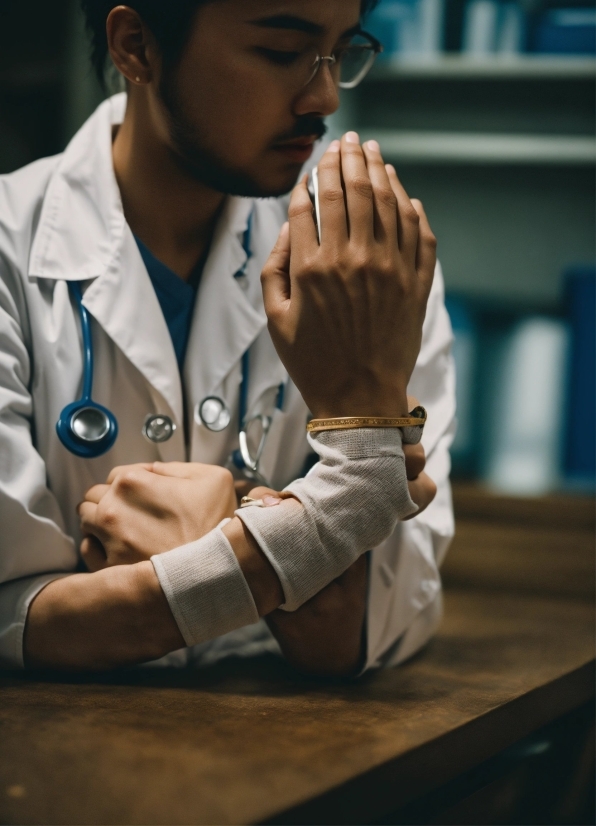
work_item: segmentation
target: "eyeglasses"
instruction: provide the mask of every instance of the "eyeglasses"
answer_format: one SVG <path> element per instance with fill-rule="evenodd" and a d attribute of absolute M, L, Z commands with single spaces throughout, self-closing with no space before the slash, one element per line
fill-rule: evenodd
<path fill-rule="evenodd" d="M 377 39 L 367 33 L 363 32 L 354 35 L 346 45 L 339 47 L 331 56 L 322 56 L 315 52 L 306 52 L 292 67 L 296 72 L 296 80 L 298 84 L 298 71 L 302 82 L 301 87 L 306 86 L 314 80 L 324 62 L 328 63 L 329 69 L 334 80 L 340 88 L 349 89 L 356 87 L 370 70 L 378 54 L 383 51 L 383 46 Z"/>

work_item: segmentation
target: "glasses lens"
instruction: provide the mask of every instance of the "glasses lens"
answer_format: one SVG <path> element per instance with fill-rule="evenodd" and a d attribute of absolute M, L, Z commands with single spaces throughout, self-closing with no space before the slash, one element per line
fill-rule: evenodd
<path fill-rule="evenodd" d="M 369 40 L 364 37 L 357 35 L 350 42 L 348 46 L 337 53 L 337 57 L 340 68 L 340 86 L 344 88 L 352 88 L 360 82 L 370 69 L 376 57 L 376 50 L 373 44 Z"/>

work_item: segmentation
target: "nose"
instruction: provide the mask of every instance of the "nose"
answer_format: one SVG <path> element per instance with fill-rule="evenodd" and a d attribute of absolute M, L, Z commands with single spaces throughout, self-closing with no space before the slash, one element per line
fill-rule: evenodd
<path fill-rule="evenodd" d="M 334 113 L 339 107 L 339 96 L 337 84 L 333 77 L 328 61 L 323 61 L 316 75 L 310 83 L 302 89 L 294 103 L 294 115 L 299 116 L 309 114 L 325 117 Z"/>

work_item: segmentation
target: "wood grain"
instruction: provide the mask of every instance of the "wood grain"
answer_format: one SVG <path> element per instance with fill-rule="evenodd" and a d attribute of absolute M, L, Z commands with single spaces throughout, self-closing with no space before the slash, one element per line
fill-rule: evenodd
<path fill-rule="evenodd" d="M 593 673 L 584 667 L 594 658 L 594 615 L 588 602 L 460 591 L 447 594 L 445 621 L 439 635 L 422 654 L 401 668 L 378 672 L 354 684 L 322 684 L 299 679 L 283 663 L 271 659 L 237 662 L 190 674 L 143 672 L 99 680 L 5 676 L 0 682 L 0 819 L 1 823 L 160 824 L 224 824 L 262 822 L 365 822 L 458 774 L 593 696 Z"/>
<path fill-rule="evenodd" d="M 592 498 L 557 495 L 541 498 L 518 498 L 487 495 L 485 491 L 471 486 L 455 486 L 454 491 L 454 504 L 456 515 L 456 534 L 442 569 L 443 580 L 446 587 L 463 587 L 579 598 L 593 600 L 596 574 L 596 534 L 594 526 L 594 502 Z"/>

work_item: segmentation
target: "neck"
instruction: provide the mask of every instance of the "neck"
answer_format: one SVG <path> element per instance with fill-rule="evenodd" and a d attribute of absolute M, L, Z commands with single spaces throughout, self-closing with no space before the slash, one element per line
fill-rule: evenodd
<path fill-rule="evenodd" d="M 125 119 L 119 128 L 113 144 L 113 164 L 121 195 L 125 217 L 134 234 L 141 239 L 153 254 L 184 280 L 188 279 L 198 262 L 208 250 L 214 230 L 226 196 L 185 175 L 168 148 L 150 129 L 151 120 L 147 96 L 135 89 L 129 96 Z"/>

